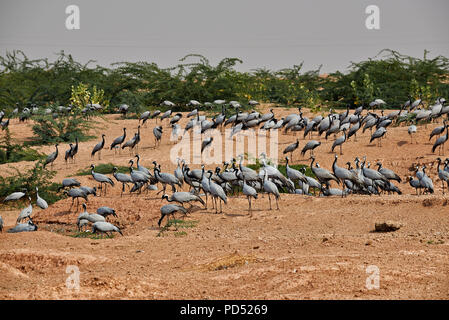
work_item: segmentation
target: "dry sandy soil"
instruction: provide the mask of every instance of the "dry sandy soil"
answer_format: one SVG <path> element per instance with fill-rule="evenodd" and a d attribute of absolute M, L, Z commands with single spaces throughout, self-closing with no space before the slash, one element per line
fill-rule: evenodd
<path fill-rule="evenodd" d="M 447 194 L 443 196 L 434 161 L 438 155 L 430 153 L 433 141 L 428 141 L 429 133 L 438 123 L 418 127 L 416 141 L 410 142 L 406 126 L 390 127 L 381 147 L 369 143 L 369 130 L 344 145 L 339 165 L 365 155 L 370 162 L 382 161 L 385 167 L 394 169 L 404 181 L 399 185 L 403 195 L 362 196 L 353 194 L 345 198 L 322 198 L 282 194 L 279 211 L 269 209 L 267 197 L 261 195 L 255 203 L 252 218 L 248 213 L 247 199 L 242 196 L 230 198 L 222 214 L 215 214 L 210 205 L 208 211 L 197 208 L 184 220 L 193 222 L 193 227 L 166 230 L 160 237 L 157 222 L 160 216 L 160 207 L 165 204 L 155 192 L 120 196 L 120 186 L 109 189 L 107 196 L 89 197 L 88 211 L 93 212 L 100 206 L 106 205 L 115 208 L 119 216 L 109 220 L 122 228 L 124 236 L 117 235 L 111 239 L 71 238 L 80 209 L 69 211 L 71 199 L 64 199 L 44 210 L 34 208 L 33 219 L 39 226 L 38 232 L 11 234 L 4 232 L 0 234 L 0 299 L 302 299 L 449 299 L 449 219 Z M 112 163 L 126 166 L 131 156 L 127 151 L 115 156 L 111 150 L 103 150 L 102 159 L 90 160 L 90 151 L 100 138 L 81 144 L 77 162 L 67 168 L 61 155 L 53 166 L 58 172 L 54 180 L 59 182 L 94 163 Z M 155 149 L 152 131 L 156 120 L 152 120 L 143 128 L 140 150 L 143 165 L 151 168 L 153 159 L 161 163 L 163 172 L 173 172 L 176 165 L 169 162 L 169 130 L 164 122 L 163 143 Z M 122 120 L 118 114 L 96 119 L 98 127 L 91 133 L 98 136 L 105 132 L 107 146 L 126 126 L 131 137 L 137 129 L 137 120 Z M 428 164 L 428 173 L 434 180 L 436 194 L 418 196 L 405 180 L 411 164 Z M 321 166 L 330 169 L 335 155 L 329 151 L 334 137 L 326 141 L 323 134 L 322 144 L 316 151 L 316 157 Z M 67 265 L 76 265 L 80 272 L 80 291 L 66 289 Z M 9 125 L 14 138 L 22 141 L 32 135 L 31 124 L 18 123 L 16 119 Z M 373 233 L 375 222 L 391 220 L 404 224 L 397 232 Z M 371 274 L 366 270 L 369 265 L 378 266 L 381 287 L 369 290 L 365 283 Z M 3 206 L 0 212 L 5 222 L 5 231 L 14 225 L 19 210 Z M 297 138 L 293 134 L 279 135 L 279 153 Z M 76 177 L 85 185 L 96 185 L 90 176 Z M 297 111 L 276 109 L 276 117 Z M 308 163 L 295 151 L 295 163 Z M 38 148 L 48 154 L 54 150 L 53 145 Z M 9 165 L 1 165 L 1 174 L 7 175 Z M 305 143 L 301 131 L 298 135 L 301 149 Z M 23 162 L 13 166 L 27 167 L 33 164 Z M 60 145 L 62 155 L 68 147 Z M 187 121 L 184 117 L 181 122 L 183 128 Z M 260 111 L 268 110 L 266 105 Z"/>

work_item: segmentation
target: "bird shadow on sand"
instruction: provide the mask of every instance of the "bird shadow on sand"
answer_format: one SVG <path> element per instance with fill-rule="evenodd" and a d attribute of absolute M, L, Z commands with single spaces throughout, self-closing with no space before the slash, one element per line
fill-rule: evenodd
<path fill-rule="evenodd" d="M 242 217 L 249 216 L 249 214 L 242 214 L 228 213 L 224 213 L 225 216 L 230 217 Z M 261 211 L 259 210 L 252 210 L 253 212 L 256 211 Z"/>
<path fill-rule="evenodd" d="M 406 144 L 408 144 L 408 142 L 406 141 L 400 141 L 396 143 L 398 144 L 397 145 L 400 147 Z"/>
<path fill-rule="evenodd" d="M 75 210 L 71 210 L 73 211 L 66 210 L 68 211 L 61 211 L 54 214 L 54 216 L 64 216 L 72 214 L 75 214 L 79 211 Z"/>

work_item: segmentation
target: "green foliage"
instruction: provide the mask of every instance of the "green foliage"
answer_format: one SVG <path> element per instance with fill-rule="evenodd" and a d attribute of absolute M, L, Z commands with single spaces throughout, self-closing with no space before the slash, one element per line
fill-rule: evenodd
<path fill-rule="evenodd" d="M 38 161 L 32 168 L 24 172 L 14 167 L 12 168 L 15 172 L 15 175 L 11 175 L 7 177 L 0 176 L 0 199 L 2 200 L 11 193 L 26 189 L 26 193 L 35 201 L 36 187 L 39 187 L 39 195 L 46 200 L 49 205 L 63 198 L 63 196 L 57 193 L 57 188 L 61 185 L 56 183 L 52 183 L 51 180 L 57 172 L 43 168 L 43 161 Z M 28 199 L 24 197 L 23 201 L 28 202 Z"/>
<path fill-rule="evenodd" d="M 176 228 L 176 232 L 174 233 L 175 237 L 179 237 L 186 236 L 188 232 L 182 231 L 178 231 L 179 227 L 184 229 L 189 228 L 194 228 L 198 224 L 198 220 L 187 220 L 175 219 L 171 219 L 165 224 L 167 225 L 163 226 L 156 236 L 158 237 L 165 236 L 165 232 L 167 232 L 172 225 Z"/>
<path fill-rule="evenodd" d="M 96 165 L 94 171 L 98 173 L 105 174 L 112 174 L 114 169 L 112 168 L 117 167 L 119 173 L 129 173 L 130 171 L 129 167 L 116 165 L 109 163 L 107 164 L 102 164 Z M 82 176 L 91 175 L 91 168 L 89 167 L 84 170 L 81 170 L 76 173 L 76 176 Z"/>
<path fill-rule="evenodd" d="M 186 107 L 185 103 L 192 99 L 204 102 L 219 99 L 239 101 L 243 108 L 249 108 L 247 102 L 251 99 L 287 106 L 300 105 L 319 112 L 321 106 L 328 106 L 334 108 L 344 108 L 348 105 L 355 106 L 369 103 L 371 99 L 380 98 L 387 102 L 386 108 L 397 107 L 409 99 L 410 94 L 414 99 L 421 95 L 426 104 L 434 101 L 438 96 L 449 96 L 449 61 L 446 57 L 438 56 L 433 59 L 428 59 L 426 50 L 422 59 L 406 56 L 395 51 L 384 49 L 376 56 L 365 61 L 351 63 L 348 72 L 344 73 L 337 71 L 326 76 L 320 76 L 321 66 L 315 70 L 304 72 L 302 62 L 289 68 L 274 71 L 262 68 L 246 72 L 239 72 L 234 68 L 243 61 L 237 58 L 225 58 L 212 66 L 206 57 L 196 54 L 190 54 L 182 58 L 176 66 L 169 68 L 161 68 L 157 64 L 148 62 L 120 62 L 112 64 L 109 68 L 98 65 L 91 67 L 92 60 L 85 64 L 78 63 L 69 55 L 61 51 L 54 62 L 50 62 L 47 58 L 31 60 L 20 50 L 9 52 L 4 56 L 0 56 L 0 107 L 10 112 L 17 102 L 20 109 L 33 103 L 39 106 L 66 105 L 72 102 L 79 108 L 87 103 L 89 97 L 96 102 L 106 105 L 104 112 L 116 112 L 118 105 L 125 103 L 130 106 L 130 116 L 135 117 L 144 110 L 158 108 L 163 100 L 169 100 L 177 104 L 173 111 L 184 111 L 191 108 Z"/>
<path fill-rule="evenodd" d="M 101 233 L 93 233 L 89 231 L 80 231 L 77 230 L 72 233 L 73 234 L 68 235 L 74 238 L 87 238 L 96 240 L 101 239 L 110 239 L 115 237 L 115 234 L 111 233 L 112 234 L 108 235 Z"/>
<path fill-rule="evenodd" d="M 376 57 L 356 63 L 352 62 L 348 73 L 344 74 L 338 71 L 330 74 L 322 84 L 321 98 L 334 108 L 344 107 L 348 104 L 354 106 L 360 104 L 366 104 L 376 98 L 382 98 L 386 103 L 385 108 L 398 107 L 411 97 L 416 99 L 420 94 L 426 104 L 433 103 L 438 96 L 449 96 L 449 59 L 443 56 L 438 56 L 433 59 L 427 59 L 427 52 L 425 49 L 423 59 L 402 55 L 396 51 L 384 49 Z"/>
<path fill-rule="evenodd" d="M 82 117 L 80 113 L 75 112 L 69 115 L 59 116 L 55 119 L 49 115 L 39 115 L 34 118 L 35 122 L 32 129 L 34 136 L 30 143 L 34 145 L 47 144 L 51 144 L 63 142 L 67 143 L 75 141 L 77 137 L 81 141 L 86 141 L 95 137 L 86 135 L 85 132 L 90 129 L 92 125 Z"/>
<path fill-rule="evenodd" d="M 73 106 L 79 111 L 86 107 L 86 105 L 91 103 L 94 104 L 98 103 L 103 107 L 103 111 L 107 111 L 109 106 L 109 101 L 105 100 L 104 95 L 104 90 L 100 89 L 98 90 L 96 86 L 94 85 L 91 92 L 86 84 L 80 82 L 76 87 L 72 85 L 71 90 L 71 94 L 70 101 Z"/>
<path fill-rule="evenodd" d="M 29 147 L 25 146 L 21 144 L 13 144 L 10 133 L 9 128 L 6 128 L 4 136 L 0 140 L 0 164 L 16 162 L 23 161 L 33 161 L 43 159 L 47 156 L 42 154 L 35 150 Z"/>

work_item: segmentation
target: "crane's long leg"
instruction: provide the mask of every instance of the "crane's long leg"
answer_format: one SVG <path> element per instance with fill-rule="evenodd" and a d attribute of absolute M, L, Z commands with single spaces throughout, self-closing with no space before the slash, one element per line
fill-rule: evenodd
<path fill-rule="evenodd" d="M 276 200 L 277 210 L 280 210 L 279 207 L 278 203 L 279 197 L 276 197 Z"/>
<path fill-rule="evenodd" d="M 270 193 L 268 193 L 269 202 L 270 206 L 270 210 L 272 210 L 271 201 Z"/>
<path fill-rule="evenodd" d="M 217 199 L 214 195 L 215 209 L 217 214 L 218 212 L 218 210 Z"/>

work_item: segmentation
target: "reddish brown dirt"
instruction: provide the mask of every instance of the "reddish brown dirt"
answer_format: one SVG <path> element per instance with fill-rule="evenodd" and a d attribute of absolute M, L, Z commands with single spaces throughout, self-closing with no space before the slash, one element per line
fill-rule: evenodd
<path fill-rule="evenodd" d="M 116 209 L 118 217 L 109 220 L 121 227 L 124 235 L 108 239 L 75 238 L 68 235 L 74 233 L 76 218 L 81 209 L 69 211 L 71 200 L 65 199 L 42 211 L 34 207 L 34 220 L 40 227 L 38 232 L 12 234 L 0 233 L 0 299 L 116 299 L 120 298 L 147 299 L 449 299 L 449 224 L 447 195 L 443 196 L 434 161 L 438 155 L 430 152 L 433 141 L 429 143 L 428 136 L 437 123 L 419 127 L 413 145 L 407 133 L 407 126 L 391 127 L 380 148 L 375 143 L 368 145 L 369 131 L 346 143 L 339 159 L 339 165 L 365 155 L 372 164 L 380 160 L 387 167 L 395 170 L 403 178 L 414 173 L 409 171 L 411 164 L 428 164 L 427 172 L 433 179 L 436 189 L 433 195 L 416 196 L 414 190 L 406 183 L 398 184 L 404 195 L 361 196 L 353 195 L 343 198 L 319 198 L 283 194 L 280 203 L 281 210 L 268 210 L 268 198 L 261 195 L 255 203 L 252 218 L 248 215 L 246 198 L 231 196 L 223 214 L 215 214 L 213 210 L 195 210 L 184 220 L 197 222 L 192 228 L 171 229 L 158 236 L 160 230 L 157 226 L 161 206 L 166 203 L 153 191 L 139 195 L 125 195 L 120 199 L 120 186 L 109 189 L 107 196 L 89 197 L 88 211 L 93 212 L 100 206 L 106 205 Z M 130 156 L 128 151 L 116 156 L 111 150 L 103 150 L 102 160 L 90 160 L 90 151 L 100 138 L 80 144 L 78 160 L 67 168 L 61 155 L 53 168 L 58 172 L 54 180 L 59 181 L 94 163 L 112 163 L 126 166 Z M 153 159 L 162 164 L 162 172 L 172 172 L 176 165 L 169 162 L 169 152 L 172 145 L 168 143 L 169 128 L 165 124 L 162 145 L 154 149 L 152 130 L 156 122 L 152 121 L 143 129 L 140 150 L 142 164 L 150 168 Z M 97 136 L 106 133 L 106 146 L 127 126 L 129 138 L 137 129 L 137 120 L 121 120 L 119 115 L 108 115 L 103 119 L 97 118 L 97 128 L 90 132 Z M 321 137 L 322 145 L 314 152 L 321 167 L 330 169 L 334 156 L 330 151 L 333 137 L 326 141 Z M 66 289 L 67 265 L 76 265 L 80 271 L 80 292 Z M 21 141 L 31 136 L 31 123 L 23 124 L 15 120 L 9 125 L 14 138 Z M 404 224 L 398 231 L 387 233 L 373 233 L 375 222 L 391 220 Z M 379 267 L 380 288 L 370 290 L 366 287 L 368 265 Z M 19 210 L 1 207 L 6 230 L 15 224 Z M 279 141 L 279 153 L 297 138 L 292 134 L 281 135 Z M 91 176 L 76 177 L 85 185 L 95 186 Z M 276 110 L 277 116 L 284 116 L 297 110 Z M 55 149 L 51 145 L 38 149 L 48 154 Z M 2 175 L 7 175 L 10 164 L 0 166 Z M 15 163 L 18 168 L 28 168 L 33 163 Z M 300 159 L 299 150 L 294 153 L 295 163 Z M 300 132 L 300 148 L 306 144 Z M 61 154 L 67 149 L 67 145 L 60 145 Z M 182 119 L 182 128 L 188 120 Z"/>

